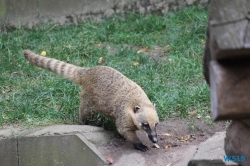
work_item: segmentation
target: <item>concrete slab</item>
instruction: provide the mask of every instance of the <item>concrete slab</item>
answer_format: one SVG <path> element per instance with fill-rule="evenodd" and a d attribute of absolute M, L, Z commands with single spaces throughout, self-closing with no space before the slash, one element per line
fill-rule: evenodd
<path fill-rule="evenodd" d="M 218 132 L 213 136 L 204 142 L 203 142 L 200 144 L 198 149 L 196 153 L 193 158 L 194 159 L 198 160 L 204 159 L 211 160 L 215 160 L 219 159 L 223 161 L 224 161 L 224 156 L 226 155 L 224 149 L 224 141 L 226 132 L 225 131 L 223 132 Z M 234 165 L 238 165 L 233 162 L 227 162 L 226 164 Z"/>
<path fill-rule="evenodd" d="M 67 135 L 80 134 L 86 137 L 89 141 L 98 146 L 101 145 L 105 144 L 114 136 L 113 132 L 109 132 L 100 127 L 85 125 L 56 125 L 52 126 L 37 127 L 30 129 L 12 128 L 8 128 L 1 130 L 0 131 L 0 138 L 16 137 L 21 136 L 25 136 L 29 137 L 34 136 L 39 136 L 60 135 Z"/>
<path fill-rule="evenodd" d="M 63 165 L 73 165 L 71 164 L 78 165 L 77 161 L 69 159 L 66 155 L 70 155 L 72 157 L 77 158 L 79 157 L 73 157 L 83 152 L 83 150 L 80 150 L 77 146 L 79 142 L 84 142 L 84 140 L 90 144 L 89 148 L 94 147 L 91 149 L 96 149 L 94 145 L 88 141 L 92 141 L 96 146 L 103 144 L 105 145 L 113 136 L 111 131 L 111 134 L 103 129 L 98 127 L 79 125 L 56 125 L 54 126 L 40 127 L 29 130 L 17 129 L 8 129 L 0 130 L 0 138 L 18 136 L 25 136 L 32 137 L 28 140 L 22 142 L 28 144 L 25 146 L 21 145 L 22 141 L 19 141 L 19 151 L 20 153 L 28 151 L 33 153 L 26 154 L 29 156 L 20 156 L 20 163 L 25 163 L 24 160 L 31 159 L 35 157 L 31 157 L 36 154 L 44 157 L 40 160 L 44 161 L 51 156 L 55 157 L 64 156 L 63 158 L 67 159 L 67 164 Z M 133 150 L 132 146 L 126 148 L 121 146 L 115 147 L 116 148 L 111 150 L 116 153 L 118 156 L 113 164 L 114 166 L 131 165 L 147 165 L 149 160 L 154 156 L 154 159 L 156 163 L 155 165 L 164 164 L 166 165 L 171 164 L 171 166 L 186 166 L 190 160 L 194 159 L 196 160 L 209 159 L 207 160 L 216 159 L 220 159 L 224 162 L 224 144 L 225 132 L 219 132 L 204 142 L 199 145 L 192 145 L 180 148 L 173 151 L 171 150 L 162 151 L 163 154 L 157 155 L 158 150 L 152 149 L 145 153 Z M 66 135 L 70 135 L 77 134 L 80 139 L 75 138 L 70 141 L 66 144 L 67 140 L 60 138 L 59 140 L 60 135 Z M 42 144 L 44 136 L 49 136 L 50 147 L 46 148 L 43 148 Z M 62 163 L 61 157 L 57 160 L 48 160 L 54 165 Z M 59 150 L 54 150 L 52 149 L 58 146 L 61 147 L 68 147 L 67 151 Z M 13 142 L 11 143 L 6 143 L 6 146 L 12 147 L 8 144 L 10 144 L 14 147 L 18 145 Z M 42 152 L 48 152 L 48 156 L 41 155 Z M 226 165 L 235 165 L 237 164 L 227 162 Z M 96 150 L 93 150 L 95 154 L 100 154 L 100 152 Z M 2 141 L 0 148 L 5 144 Z M 31 139 L 34 138 L 37 140 L 36 141 Z M 83 158 L 83 155 L 78 158 Z M 105 160 L 102 156 L 102 160 L 105 161 Z M 38 152 L 31 152 L 35 150 Z M 1 151 L 0 153 L 0 160 L 1 158 Z M 108 155 L 102 154 L 107 157 Z M 86 157 L 89 159 L 92 157 Z M 34 137 L 35 136 L 41 136 L 39 137 Z M 34 162 L 32 160 L 29 162 Z M 39 160 L 34 160 L 36 162 Z"/>
<path fill-rule="evenodd" d="M 38 162 L 40 166 L 55 165 L 74 165 L 78 166 L 87 165 L 106 165 L 107 163 L 106 159 L 102 155 L 96 148 L 95 146 L 105 144 L 113 137 L 113 133 L 106 131 L 102 128 L 93 126 L 83 125 L 55 125 L 53 126 L 37 127 L 30 129 L 7 127 L 4 129 L 0 130 L 0 166 L 9 166 L 24 166 L 37 165 Z M 91 144 L 92 141 L 95 145 Z"/>
<path fill-rule="evenodd" d="M 213 136 L 204 142 L 203 142 L 200 144 L 196 154 L 195 155 L 193 159 L 219 159 L 224 160 L 224 158 L 223 156 L 225 155 L 224 148 L 224 144 L 225 132 L 218 132 Z"/>
<path fill-rule="evenodd" d="M 125 155 L 121 157 L 119 161 L 114 164 L 113 166 L 145 166 L 146 164 L 145 158 L 142 154 L 136 153 L 131 153 L 126 155 Z"/>
<path fill-rule="evenodd" d="M 12 138 L 10 139 L 0 139 L 0 165 L 3 166 L 19 166 L 18 164 L 18 160 L 17 143 L 17 138 Z"/>
<path fill-rule="evenodd" d="M 179 157 L 179 161 L 177 160 L 179 162 L 174 163 L 173 166 L 187 166 L 190 160 L 191 159 L 193 158 L 198 148 L 198 145 L 194 145 L 187 148 L 179 150 L 183 153 L 177 152 L 178 154 L 182 154 L 181 156 L 177 156 Z"/>
<path fill-rule="evenodd" d="M 53 136 L 31 137 L 24 137 L 18 138 L 19 166 L 33 166 L 39 164 L 39 166 L 49 166 L 47 165 L 60 166 L 64 165 L 87 166 L 93 165 L 100 166 L 107 165 L 107 162 L 91 143 L 88 142 L 83 136 L 79 135 L 65 135 L 61 136 Z"/>

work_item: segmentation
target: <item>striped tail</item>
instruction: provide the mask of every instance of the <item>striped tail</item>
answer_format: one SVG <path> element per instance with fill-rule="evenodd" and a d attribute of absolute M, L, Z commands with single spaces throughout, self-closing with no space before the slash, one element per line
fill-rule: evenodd
<path fill-rule="evenodd" d="M 24 50 L 24 57 L 31 63 L 37 66 L 48 70 L 58 74 L 67 79 L 71 81 L 76 83 L 81 84 L 81 75 L 85 73 L 86 69 L 75 66 L 58 60 L 41 56 L 34 53 L 29 50 Z"/>

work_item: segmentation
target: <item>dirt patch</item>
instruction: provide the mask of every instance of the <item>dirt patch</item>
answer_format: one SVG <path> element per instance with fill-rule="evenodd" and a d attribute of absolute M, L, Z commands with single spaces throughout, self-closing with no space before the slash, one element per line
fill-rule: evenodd
<path fill-rule="evenodd" d="M 134 150 L 132 144 L 128 142 L 121 138 L 115 138 L 111 139 L 109 143 L 103 146 L 98 147 L 99 151 L 106 157 L 112 158 L 114 162 L 114 166 L 124 155 L 128 155 L 132 154 L 135 155 L 139 154 L 144 156 L 146 165 L 158 165 L 167 165 L 171 163 L 171 165 L 177 162 L 182 159 L 184 153 L 187 148 L 197 145 L 206 140 L 212 136 L 217 132 L 221 131 L 225 131 L 227 126 L 227 122 L 219 122 L 211 124 L 201 122 L 197 120 L 193 121 L 186 120 L 180 119 L 173 119 L 166 122 L 162 122 L 158 125 L 157 130 L 159 141 L 158 140 L 159 149 L 152 147 L 153 143 L 146 137 L 144 133 L 140 132 L 137 133 L 144 144 L 151 148 L 146 152 L 142 152 Z M 138 160 L 138 165 L 143 162 Z"/>

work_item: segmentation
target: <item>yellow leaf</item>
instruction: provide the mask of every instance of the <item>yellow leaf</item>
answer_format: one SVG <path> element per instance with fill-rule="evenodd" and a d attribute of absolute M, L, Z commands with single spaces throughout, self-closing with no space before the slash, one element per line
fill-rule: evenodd
<path fill-rule="evenodd" d="M 161 135 L 168 136 L 173 136 L 173 134 L 171 133 L 165 133 Z"/>
<path fill-rule="evenodd" d="M 103 45 L 100 43 L 95 43 L 95 46 L 100 47 Z"/>
<path fill-rule="evenodd" d="M 189 115 L 193 115 L 196 114 L 196 111 L 191 111 L 193 112 L 189 112 Z"/>
<path fill-rule="evenodd" d="M 137 51 L 138 54 L 148 52 L 149 50 L 147 45 L 146 47 L 141 49 Z"/>
<path fill-rule="evenodd" d="M 46 56 L 46 51 L 42 51 L 41 54 L 42 56 Z"/>
<path fill-rule="evenodd" d="M 184 136 L 180 135 L 179 134 L 178 139 L 183 139 L 183 137 Z"/>
<path fill-rule="evenodd" d="M 190 135 L 186 135 L 184 138 L 185 141 L 188 141 L 190 137 L 188 136 Z"/>
<path fill-rule="evenodd" d="M 105 62 L 103 58 L 104 57 L 100 57 L 98 60 L 98 64 L 104 64 Z"/>
<path fill-rule="evenodd" d="M 139 64 L 139 62 L 133 62 L 132 65 L 134 66 L 138 66 Z"/>
<path fill-rule="evenodd" d="M 4 119 L 8 119 L 9 117 L 4 113 L 2 113 L 2 118 Z"/>

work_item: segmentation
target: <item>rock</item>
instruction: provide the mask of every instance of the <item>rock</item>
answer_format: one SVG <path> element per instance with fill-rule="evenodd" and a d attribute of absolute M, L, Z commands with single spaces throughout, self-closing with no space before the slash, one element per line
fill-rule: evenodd
<path fill-rule="evenodd" d="M 248 119 L 244 119 L 246 120 L 233 120 L 228 128 L 226 132 L 226 136 L 224 146 L 225 151 L 227 156 L 244 156 L 245 160 L 246 161 L 239 163 L 243 166 L 249 166 L 250 164 L 250 155 L 249 151 L 250 147 L 249 141 L 250 135 L 250 120 Z M 238 159 L 242 161 L 242 158 L 241 157 Z"/>
<path fill-rule="evenodd" d="M 197 0 L 186 0 L 187 5 L 191 5 Z"/>

